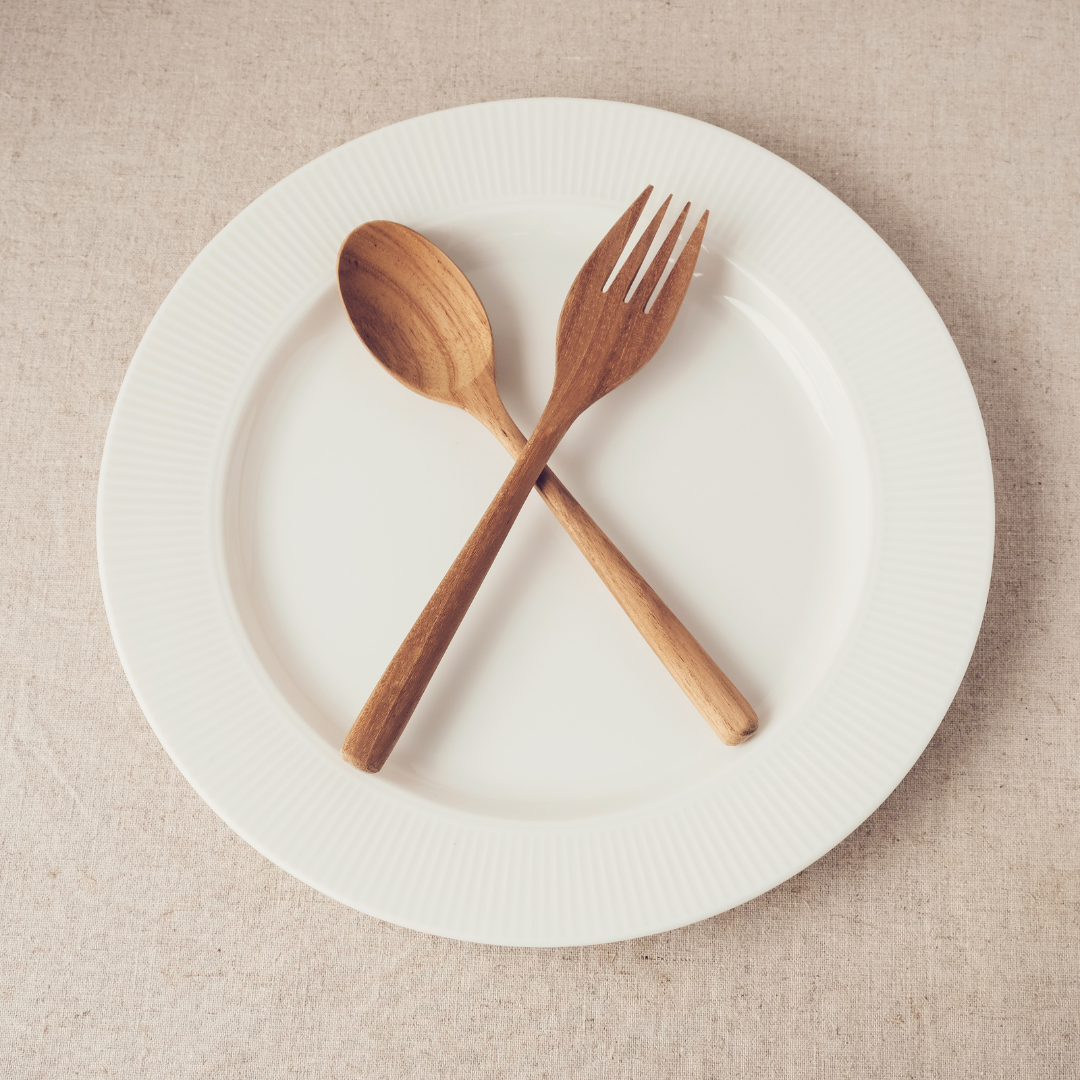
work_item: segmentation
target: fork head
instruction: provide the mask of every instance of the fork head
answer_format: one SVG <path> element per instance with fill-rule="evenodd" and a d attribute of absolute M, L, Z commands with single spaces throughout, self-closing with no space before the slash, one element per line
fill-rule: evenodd
<path fill-rule="evenodd" d="M 658 282 L 669 261 L 690 208 L 687 202 L 631 296 L 630 291 L 672 198 L 668 195 L 608 288 L 604 290 L 654 188 L 650 185 L 640 194 L 588 258 L 572 284 L 561 313 L 558 327 L 555 390 L 572 390 L 582 410 L 626 380 L 651 359 L 667 335 L 680 308 L 692 278 L 708 218 L 707 210 L 701 217 L 669 275 L 650 305 Z"/>

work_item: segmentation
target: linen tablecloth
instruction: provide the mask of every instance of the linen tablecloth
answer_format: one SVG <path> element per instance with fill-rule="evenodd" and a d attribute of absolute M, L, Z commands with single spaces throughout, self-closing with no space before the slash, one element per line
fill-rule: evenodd
<path fill-rule="evenodd" d="M 1080 1075 L 1080 741 L 1078 737 L 1080 314 L 1080 14 L 1071 2 L 714 3 L 674 0 L 527 3 L 523 0 L 214 3 L 207 0 L 77 3 L 10 0 L 0 7 L 0 688 L 0 1072 L 11 1077 L 618 1077 L 863 1078 L 1074 1077 Z M 860 829 L 807 871 L 740 909 L 659 937 L 596 947 L 540 950 L 486 947 L 427 937 L 351 911 L 296 881 L 241 842 L 192 791 L 155 739 L 128 688 L 108 631 L 97 576 L 94 529 L 96 483 L 105 431 L 124 372 L 150 318 L 186 265 L 225 223 L 272 184 L 322 152 L 390 122 L 469 102 L 537 95 L 611 98 L 677 111 L 737 132 L 801 167 L 860 213 L 903 259 L 941 313 L 967 365 L 987 425 L 998 503 L 995 570 L 983 632 L 959 694 L 931 745 L 899 788 Z"/>

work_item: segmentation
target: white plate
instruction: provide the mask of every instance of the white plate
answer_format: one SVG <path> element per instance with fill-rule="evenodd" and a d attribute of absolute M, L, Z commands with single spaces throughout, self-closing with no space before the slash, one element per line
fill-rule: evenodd
<path fill-rule="evenodd" d="M 419 118 L 360 138 L 301 169 L 247 208 L 195 260 L 156 315 L 127 374 L 108 433 L 99 492 L 99 554 L 105 600 L 120 656 L 139 701 L 165 748 L 211 807 L 267 857 L 329 895 L 381 918 L 442 935 L 500 944 L 557 945 L 625 939 L 693 922 L 756 896 L 819 858 L 867 817 L 898 784 L 935 731 L 967 667 L 986 601 L 993 541 L 993 485 L 981 417 L 962 363 L 937 313 L 900 261 L 856 215 L 799 170 L 739 137 L 685 117 L 614 102 L 543 99 L 482 104 Z M 335 295 L 335 256 L 345 234 L 365 219 L 390 218 L 421 230 L 455 259 L 477 287 L 495 326 L 500 387 L 526 431 L 550 390 L 556 317 L 573 274 L 618 214 L 648 181 L 712 213 L 698 272 L 673 333 L 648 368 L 581 418 L 552 460 L 557 472 L 741 687 L 761 714 L 761 731 L 740 749 L 717 742 L 536 497 L 532 497 L 388 766 L 373 777 L 342 764 L 337 749 L 358 708 L 505 474 L 510 459 L 471 417 L 409 393 L 366 356 Z"/>

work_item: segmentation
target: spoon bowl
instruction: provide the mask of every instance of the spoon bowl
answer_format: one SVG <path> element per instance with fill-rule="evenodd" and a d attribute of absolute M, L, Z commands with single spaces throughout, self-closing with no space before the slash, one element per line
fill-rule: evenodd
<path fill-rule="evenodd" d="M 347 237 L 340 251 L 338 269 L 340 293 L 353 327 L 378 362 L 409 389 L 437 401 L 465 408 L 470 389 L 477 380 L 495 382 L 494 348 L 490 324 L 482 302 L 461 270 L 430 241 L 407 227 L 388 221 L 371 221 L 360 226 Z"/>

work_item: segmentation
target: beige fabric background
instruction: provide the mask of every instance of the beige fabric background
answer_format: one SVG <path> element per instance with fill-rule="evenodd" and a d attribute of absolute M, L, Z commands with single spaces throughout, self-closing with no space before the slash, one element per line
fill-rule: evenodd
<path fill-rule="evenodd" d="M 403 0 L 75 2 L 8 0 L 0 6 L 0 671 L 0 1075 L 22 1078 L 131 1077 L 939 1078 L 1080 1076 L 1080 744 L 1078 740 L 1080 315 L 1080 10 L 1073 2 L 583 0 Z M 898 790 L 862 828 L 809 870 L 739 910 L 654 938 L 592 948 L 517 950 L 455 943 L 396 928 L 339 906 L 279 871 L 230 833 L 180 777 L 140 714 L 115 656 L 101 603 L 94 552 L 94 496 L 103 437 L 125 369 L 147 323 L 177 277 L 215 232 L 269 186 L 326 149 L 396 120 L 467 102 L 530 95 L 605 96 L 678 111 L 741 133 L 793 162 L 845 200 L 900 254 L 940 310 L 968 366 L 986 421 L 998 487 L 998 552 L 986 623 L 966 679 L 935 740 Z"/>

